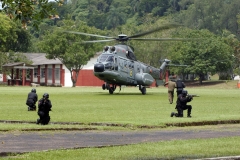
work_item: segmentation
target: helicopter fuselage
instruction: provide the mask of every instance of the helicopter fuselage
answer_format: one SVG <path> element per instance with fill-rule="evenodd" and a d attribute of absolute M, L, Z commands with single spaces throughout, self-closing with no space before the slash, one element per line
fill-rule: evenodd
<path fill-rule="evenodd" d="M 174 41 L 185 40 L 187 39 L 171 38 L 140 38 L 152 33 L 173 28 L 181 26 L 177 24 L 167 24 L 158 27 L 154 29 L 133 35 L 129 36 L 122 34 L 118 35 L 118 37 L 105 36 L 96 34 L 91 34 L 83 32 L 69 31 L 64 31 L 68 33 L 94 37 L 103 38 L 102 40 L 98 39 L 87 41 L 83 41 L 83 43 L 98 43 L 116 41 L 120 43 L 114 46 L 106 46 L 94 66 L 94 75 L 105 82 L 102 86 L 103 89 L 108 89 L 110 94 L 113 94 L 114 90 L 115 90 L 117 85 L 121 87 L 122 85 L 133 86 L 139 86 L 139 90 L 144 94 L 146 94 L 146 87 L 150 87 L 155 80 L 156 82 L 156 87 L 163 83 L 163 73 L 168 64 L 171 60 L 165 59 L 159 69 L 153 67 L 149 65 L 143 63 L 137 60 L 133 52 L 133 48 L 124 43 L 131 40 L 144 41 L 168 41 L 172 40 Z"/>
<path fill-rule="evenodd" d="M 118 45 L 105 47 L 102 53 L 98 58 L 97 61 L 94 66 L 94 75 L 100 79 L 106 82 L 105 87 L 103 85 L 103 89 L 107 88 L 108 90 L 109 88 L 114 91 L 117 85 L 119 86 L 123 85 L 130 86 L 140 86 L 139 88 L 142 92 L 144 95 L 146 91 L 145 87 L 151 86 L 154 81 L 160 77 L 160 69 L 158 69 L 148 65 L 136 60 L 132 49 L 128 46 L 124 44 L 120 44 Z M 112 85 L 113 87 L 108 86 L 108 85 Z M 144 87 L 143 92 L 141 89 Z M 108 92 L 112 93 L 111 91 Z"/>

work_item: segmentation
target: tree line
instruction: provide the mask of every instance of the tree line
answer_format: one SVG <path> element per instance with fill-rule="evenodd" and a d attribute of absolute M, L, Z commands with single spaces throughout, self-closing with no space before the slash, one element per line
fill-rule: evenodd
<path fill-rule="evenodd" d="M 221 0 L 220 4 L 218 0 L 150 0 L 64 0 L 58 0 L 49 2 L 46 0 L 22 0 L 21 3 L 12 3 L 16 0 L 0 0 L 2 4 L 2 9 L 0 15 L 1 24 L 0 25 L 0 52 L 5 53 L 10 51 L 17 52 L 46 52 L 49 58 L 58 57 L 70 68 L 77 67 L 80 69 L 96 51 L 100 51 L 105 44 L 79 45 L 79 42 L 91 38 L 84 36 L 62 34 L 66 30 L 77 31 L 103 35 L 116 36 L 120 33 L 131 35 L 155 28 L 163 24 L 170 23 L 175 23 L 182 24 L 182 27 L 152 34 L 147 37 L 156 38 L 163 37 L 168 38 L 189 38 L 189 41 L 179 42 L 136 42 L 132 41 L 128 44 L 134 46 L 137 59 L 159 68 L 159 59 L 169 58 L 175 63 L 189 65 L 184 69 L 179 68 L 173 69 L 175 72 L 184 74 L 193 73 L 198 74 L 201 80 L 202 75 L 208 73 L 221 75 L 221 79 L 229 79 L 232 74 L 239 74 L 240 56 L 239 28 L 240 20 L 240 5 L 237 0 Z M 1 58 L 1 65 L 8 60 L 8 58 Z M 71 59 L 76 56 L 80 58 L 73 63 Z M 190 38 L 199 38 L 198 42 Z M 115 45 L 110 43 L 105 45 Z"/>

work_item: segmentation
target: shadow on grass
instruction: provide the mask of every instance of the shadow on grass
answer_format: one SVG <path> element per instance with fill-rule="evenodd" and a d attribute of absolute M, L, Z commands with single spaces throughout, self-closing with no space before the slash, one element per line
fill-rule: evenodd
<path fill-rule="evenodd" d="M 199 84 L 199 81 L 186 81 L 185 83 L 187 88 L 188 87 L 205 87 L 209 88 L 222 89 L 237 89 L 239 88 L 239 84 L 238 84 L 239 82 L 235 80 L 219 80 L 213 81 L 209 80 L 211 81 L 203 81 L 203 83 L 201 84 Z"/>
<path fill-rule="evenodd" d="M 200 81 L 184 81 L 184 83 L 185 83 L 187 87 L 199 87 L 202 86 L 200 87 L 204 86 L 208 86 L 219 85 L 227 83 L 225 82 L 227 81 L 223 81 L 217 80 L 219 81 L 203 81 L 201 85 L 199 82 Z"/>

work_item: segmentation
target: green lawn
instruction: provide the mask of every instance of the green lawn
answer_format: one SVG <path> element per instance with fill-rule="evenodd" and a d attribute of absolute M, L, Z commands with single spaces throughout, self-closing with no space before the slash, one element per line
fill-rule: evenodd
<path fill-rule="evenodd" d="M 110 95 L 107 90 L 103 90 L 99 87 L 80 87 L 72 88 L 50 87 L 37 87 L 37 93 L 40 99 L 44 93 L 48 92 L 53 105 L 52 112 L 50 112 L 51 122 L 80 122 L 85 124 L 94 123 L 114 123 L 121 124 L 144 125 L 148 125 L 161 126 L 167 123 L 188 122 L 210 121 L 223 120 L 240 120 L 239 99 L 239 94 L 240 90 L 236 88 L 228 89 L 202 87 L 186 88 L 190 94 L 197 94 L 201 97 L 195 97 L 192 102 L 188 103 L 193 106 L 192 114 L 193 118 L 186 118 L 186 110 L 183 118 L 174 118 L 170 117 L 170 113 L 175 110 L 175 104 L 169 104 L 167 94 L 167 88 L 162 87 L 154 88 L 149 88 L 146 95 L 141 94 L 137 87 L 130 87 L 122 88 L 121 92 L 117 89 L 113 95 Z M 1 90 L 0 95 L 1 99 L 0 103 L 1 109 L 0 116 L 0 120 L 12 120 L 35 121 L 38 117 L 36 112 L 28 112 L 25 104 L 28 92 L 32 89 L 29 87 L 0 87 Z M 176 93 L 175 97 L 174 101 L 176 101 Z"/>
<path fill-rule="evenodd" d="M 175 105 L 168 102 L 167 92 L 167 88 L 162 87 L 154 88 L 149 88 L 146 95 L 142 95 L 137 87 L 130 87 L 122 88 L 121 92 L 117 89 L 113 95 L 109 95 L 108 91 L 104 91 L 99 87 L 80 87 L 72 88 L 50 87 L 36 87 L 39 98 L 46 92 L 50 94 L 50 99 L 53 105 L 53 110 L 50 114 L 51 118 L 51 122 L 79 122 L 85 125 L 71 125 L 51 124 L 46 126 L 42 126 L 34 124 L 14 124 L 0 123 L 0 130 L 18 130 L 40 128 L 55 128 L 74 127 L 78 126 L 83 127 L 96 127 L 107 130 L 116 129 L 121 129 L 121 127 L 109 127 L 89 126 L 90 123 L 102 123 L 127 124 L 133 127 L 130 129 L 136 129 L 136 126 L 146 125 L 153 126 L 163 126 L 167 123 L 192 122 L 231 120 L 240 120 L 239 97 L 240 91 L 237 87 L 237 81 L 229 81 L 222 84 L 212 86 L 190 87 L 186 88 L 190 94 L 197 94 L 201 96 L 197 97 L 190 103 L 193 107 L 192 114 L 193 118 L 186 118 L 186 110 L 183 118 L 174 118 L 170 117 L 170 113 L 174 111 Z M 60 150 L 44 152 L 35 152 L 17 156 L 7 159 L 102 159 L 161 159 L 188 159 L 208 157 L 234 155 L 240 155 L 239 145 L 240 137 L 230 137 L 227 138 L 184 140 L 177 141 L 175 140 L 163 142 L 149 143 L 117 147 L 95 148 L 90 148 L 74 150 Z M 36 112 L 28 112 L 25 103 L 28 93 L 32 87 L 12 87 L 0 86 L 0 96 L 1 100 L 0 103 L 1 109 L 0 116 L 0 120 L 14 120 L 35 122 L 38 117 Z"/>

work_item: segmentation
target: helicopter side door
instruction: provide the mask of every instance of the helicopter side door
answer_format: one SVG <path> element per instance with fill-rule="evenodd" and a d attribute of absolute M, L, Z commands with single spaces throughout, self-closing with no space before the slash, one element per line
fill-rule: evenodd
<path fill-rule="evenodd" d="M 128 59 L 128 68 L 129 74 L 128 75 L 128 79 L 130 83 L 130 84 L 134 84 L 134 80 L 135 82 L 134 77 L 135 74 L 134 69 L 134 61 L 129 61 Z"/>
<path fill-rule="evenodd" d="M 133 85 L 134 83 L 134 62 L 124 58 L 120 57 L 119 58 L 120 62 L 119 65 L 120 63 L 120 67 L 119 71 L 122 77 L 124 77 L 125 85 Z"/>

